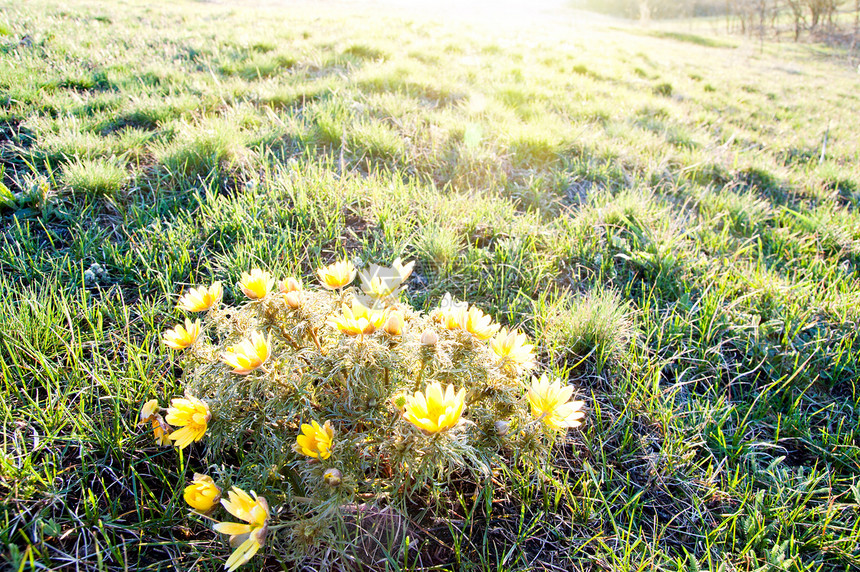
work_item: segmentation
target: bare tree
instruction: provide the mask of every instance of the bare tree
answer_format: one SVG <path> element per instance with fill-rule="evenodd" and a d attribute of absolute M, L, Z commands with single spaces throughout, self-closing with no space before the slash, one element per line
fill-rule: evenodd
<path fill-rule="evenodd" d="M 805 4 L 804 0 L 787 0 L 787 4 L 793 17 L 794 25 L 794 38 L 795 42 L 799 41 L 800 35 L 802 31 L 806 26 L 805 8 Z"/>
<path fill-rule="evenodd" d="M 630 18 L 638 18 L 642 23 L 665 18 L 692 17 L 703 15 L 725 15 L 725 33 L 739 33 L 751 36 L 757 35 L 762 43 L 768 36 L 779 40 L 783 32 L 793 32 L 794 41 L 801 41 L 806 33 L 815 37 L 825 31 L 836 39 L 835 32 L 840 32 L 846 40 L 850 38 L 850 54 L 860 46 L 860 0 L 786 0 L 571 0 L 579 5 L 599 11 Z M 853 25 L 847 17 L 853 12 Z M 840 21 L 840 14 L 845 16 L 845 21 Z"/>
<path fill-rule="evenodd" d="M 745 35 L 748 33 L 752 34 L 754 30 L 754 21 L 757 10 L 756 2 L 763 0 L 732 0 L 732 11 L 736 16 L 740 25 L 740 32 Z"/>
<path fill-rule="evenodd" d="M 650 6 L 648 0 L 638 0 L 639 14 L 639 19 L 641 23 L 646 23 L 650 20 L 651 12 Z"/>
<path fill-rule="evenodd" d="M 820 24 L 827 22 L 828 28 L 832 30 L 834 24 L 833 17 L 843 0 L 806 0 L 807 5 L 810 13 L 810 19 L 811 23 L 810 28 L 813 30 L 817 29 Z"/>
<path fill-rule="evenodd" d="M 860 0 L 855 0 L 855 5 L 854 12 L 855 10 L 854 28 L 852 36 L 852 41 L 851 46 L 849 52 L 849 56 L 852 57 L 860 39 Z M 860 69 L 857 70 L 860 72 Z"/>

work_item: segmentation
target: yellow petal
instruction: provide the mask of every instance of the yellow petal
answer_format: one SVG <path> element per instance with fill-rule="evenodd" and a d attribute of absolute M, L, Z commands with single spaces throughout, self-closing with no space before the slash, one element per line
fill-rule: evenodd
<path fill-rule="evenodd" d="M 231 555 L 225 564 L 225 567 L 228 572 L 232 572 L 252 558 L 261 547 L 253 537 L 251 537 L 240 545 Z"/>
<path fill-rule="evenodd" d="M 251 532 L 251 526 L 247 524 L 228 522 L 222 522 L 214 525 L 213 529 L 217 532 L 224 534 L 231 535 L 247 534 Z"/>

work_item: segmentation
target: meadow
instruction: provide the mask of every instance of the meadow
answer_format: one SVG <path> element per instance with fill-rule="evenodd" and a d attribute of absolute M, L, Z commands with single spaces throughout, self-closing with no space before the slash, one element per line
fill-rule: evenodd
<path fill-rule="evenodd" d="M 145 400 L 181 396 L 182 366 L 160 338 L 176 321 L 177 295 L 189 287 L 222 280 L 227 300 L 239 300 L 239 275 L 254 266 L 313 282 L 315 269 L 345 256 L 368 261 L 416 260 L 405 298 L 418 310 L 432 310 L 447 291 L 530 334 L 543 368 L 571 382 L 588 409 L 585 423 L 558 440 L 552 469 L 539 479 L 523 472 L 450 500 L 452 515 L 401 555 L 393 550 L 373 563 L 345 562 L 329 551 L 297 563 L 270 547 L 241 569 L 672 570 L 843 570 L 860 567 L 860 211 L 860 74 L 834 51 L 814 45 L 781 44 L 579 19 L 574 13 L 517 26 L 510 21 L 444 20 L 347 4 L 252 5 L 245 3 L 0 0 L 0 410 L 0 552 L 11 570 L 222 569 L 230 549 L 201 518 L 190 516 L 181 494 L 206 443 L 184 450 L 158 447 L 136 421 Z"/>

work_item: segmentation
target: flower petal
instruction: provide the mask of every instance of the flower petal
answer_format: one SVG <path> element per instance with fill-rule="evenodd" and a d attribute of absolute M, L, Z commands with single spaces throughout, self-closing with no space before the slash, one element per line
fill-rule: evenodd
<path fill-rule="evenodd" d="M 261 547 L 253 537 L 251 537 L 241 544 L 231 555 L 225 564 L 225 567 L 228 572 L 232 572 L 252 558 Z"/>
<path fill-rule="evenodd" d="M 214 525 L 213 528 L 216 532 L 229 535 L 236 535 L 250 533 L 251 531 L 251 526 L 247 524 L 236 523 L 232 522 L 222 522 Z"/>

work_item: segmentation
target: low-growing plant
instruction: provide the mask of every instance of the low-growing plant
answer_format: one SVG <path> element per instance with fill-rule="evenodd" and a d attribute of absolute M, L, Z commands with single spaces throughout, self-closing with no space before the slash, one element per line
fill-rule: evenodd
<path fill-rule="evenodd" d="M 664 96 L 668 97 L 673 94 L 673 87 L 671 83 L 666 82 L 662 82 L 654 87 L 655 94 Z"/>
<path fill-rule="evenodd" d="M 90 195 L 105 196 L 112 196 L 123 188 L 128 180 L 128 174 L 123 166 L 113 159 L 94 159 L 92 160 L 79 160 L 64 167 L 64 178 L 67 185 L 75 192 L 79 192 Z"/>
<path fill-rule="evenodd" d="M 575 298 L 561 297 L 542 311 L 538 307 L 543 333 L 543 343 L 553 358 L 573 364 L 580 363 L 587 358 L 591 357 L 598 371 L 602 370 L 607 363 L 622 360 L 629 351 L 637 336 L 636 329 L 632 319 L 629 302 L 623 301 L 617 292 L 600 288 L 589 292 L 583 296 Z"/>
<path fill-rule="evenodd" d="M 536 367 L 534 348 L 524 333 L 501 326 L 478 308 L 445 296 L 438 309 L 428 314 L 416 312 L 399 298 L 413 266 L 397 259 L 390 268 L 372 264 L 360 274 L 360 288 L 350 287 L 358 271 L 347 259 L 317 270 L 322 290 L 308 288 L 291 276 L 277 285 L 272 274 L 257 268 L 243 274 L 238 286 L 248 301 L 235 307 L 222 306 L 222 284 L 188 290 L 177 306 L 186 312 L 204 314 L 164 332 L 164 344 L 183 353 L 185 397 L 173 399 L 166 410 L 150 399 L 141 410 L 140 421 L 152 428 L 156 442 L 184 448 L 197 441 L 205 441 L 204 457 L 191 463 L 215 470 L 217 477 L 198 473 L 185 490 L 185 499 L 197 514 L 211 519 L 223 491 L 232 486 L 221 506 L 243 523 L 219 522 L 213 530 L 230 535 L 235 550 L 225 565 L 232 571 L 267 544 L 292 559 L 335 548 L 349 555 L 368 550 L 363 534 L 381 518 L 414 525 L 444 515 L 447 504 L 466 483 L 475 488 L 500 477 L 509 466 L 527 473 L 544 465 L 560 431 L 581 424 L 583 401 L 570 401 L 574 388 L 545 374 L 528 379 Z"/>
<path fill-rule="evenodd" d="M 397 131 L 383 123 L 378 121 L 363 121 L 353 126 L 349 138 L 350 145 L 371 157 L 385 159 L 396 159 L 403 155 L 405 145 Z"/>
<path fill-rule="evenodd" d="M 228 171 L 245 160 L 250 152 L 245 147 L 245 135 L 236 124 L 222 120 L 209 122 L 203 126 L 194 126 L 184 123 L 180 125 L 178 137 L 169 143 L 159 145 L 154 153 L 169 172 L 176 176 L 180 175 L 198 177 L 208 177 L 215 173 L 223 174 L 223 171 Z"/>

